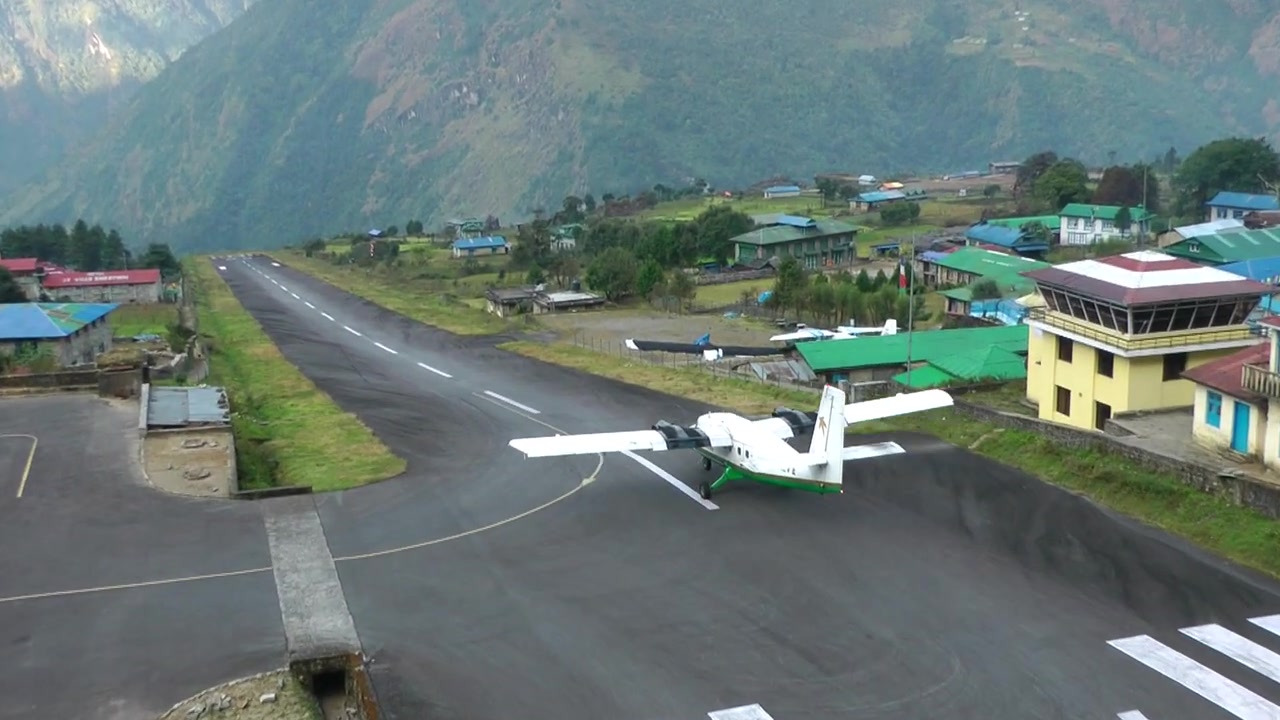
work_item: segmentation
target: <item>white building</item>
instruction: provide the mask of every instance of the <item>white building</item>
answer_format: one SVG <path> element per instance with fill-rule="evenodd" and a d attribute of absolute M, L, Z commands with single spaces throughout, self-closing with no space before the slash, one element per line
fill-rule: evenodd
<path fill-rule="evenodd" d="M 1088 245 L 1126 239 L 1132 236 L 1139 236 L 1147 234 L 1152 215 L 1142 208 L 1136 207 L 1129 208 L 1130 220 L 1129 226 L 1123 231 L 1117 227 L 1115 222 L 1121 208 L 1117 206 L 1097 205 L 1078 203 L 1072 203 L 1065 206 L 1060 212 L 1060 245 Z"/>

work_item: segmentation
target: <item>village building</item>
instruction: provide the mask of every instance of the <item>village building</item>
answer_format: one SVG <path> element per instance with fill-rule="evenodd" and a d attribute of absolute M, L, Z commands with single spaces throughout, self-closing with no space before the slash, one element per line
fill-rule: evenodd
<path fill-rule="evenodd" d="M 1118 413 L 1192 406 L 1195 389 L 1182 373 L 1257 343 L 1257 336 L 1246 321 L 1262 297 L 1274 291 L 1271 287 L 1227 272 L 1154 251 L 1141 251 L 1097 259 L 1085 260 L 1024 273 L 1036 283 L 1045 306 L 1032 309 L 1025 323 L 1029 326 L 1027 398 L 1039 406 L 1039 418 L 1085 429 L 1103 429 L 1106 420 Z"/>
<path fill-rule="evenodd" d="M 162 293 L 161 272 L 157 269 L 143 269 L 96 272 L 50 271 L 40 280 L 45 295 L 59 302 L 132 304 L 139 303 L 157 303 L 161 301 Z"/>
<path fill-rule="evenodd" d="M 118 307 L 114 304 L 44 303 L 0 304 L 0 356 L 21 358 L 47 352 L 54 357 L 59 365 L 64 367 L 94 363 L 98 355 L 111 348 L 113 333 L 106 317 Z"/>
<path fill-rule="evenodd" d="M 33 302 L 39 300 L 40 290 L 39 276 L 40 272 L 38 258 L 5 258 L 0 260 L 0 267 L 8 271 L 29 299 Z"/>
<path fill-rule="evenodd" d="M 1253 230 L 1232 230 L 1198 235 L 1169 244 L 1162 251 L 1172 256 L 1183 258 L 1200 264 L 1217 266 L 1244 261 L 1280 256 L 1280 228 L 1266 228 Z"/>
<path fill-rule="evenodd" d="M 744 264 L 773 257 L 795 257 L 803 267 L 811 270 L 851 266 L 856 256 L 855 238 L 860 229 L 856 226 L 830 219 L 817 219 L 782 214 L 762 217 L 757 220 L 758 228 L 731 238 L 735 261 Z"/>

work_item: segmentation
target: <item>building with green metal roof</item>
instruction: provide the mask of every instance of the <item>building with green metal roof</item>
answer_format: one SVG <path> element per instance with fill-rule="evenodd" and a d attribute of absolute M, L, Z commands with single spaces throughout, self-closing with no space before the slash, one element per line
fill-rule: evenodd
<path fill-rule="evenodd" d="M 1025 380 L 1027 374 L 1025 358 L 1000 346 L 991 346 L 934 358 L 924 365 L 893 377 L 894 381 L 912 388 L 920 389 L 987 382 Z"/>
<path fill-rule="evenodd" d="M 930 363 L 948 356 L 974 352 L 997 347 L 1014 354 L 1026 355 L 1029 329 L 1023 325 L 921 331 L 891 335 L 861 337 L 852 339 L 806 342 L 796 345 L 796 351 L 817 375 L 824 376 L 828 382 L 880 380 L 891 378 L 904 370 L 908 362 L 908 349 L 912 363 L 925 362 Z"/>
<path fill-rule="evenodd" d="M 1254 230 L 1230 231 L 1196 236 L 1177 241 L 1161 249 L 1164 253 L 1207 265 L 1215 266 L 1244 261 L 1275 257 L 1280 257 L 1280 228 L 1265 228 Z"/>
<path fill-rule="evenodd" d="M 996 284 L 1000 298 L 1020 297 L 1034 291 L 1035 283 L 1022 276 L 1022 273 L 1051 267 L 1049 263 L 975 247 L 965 247 L 949 253 L 921 259 L 921 271 L 927 283 L 933 286 L 954 286 L 939 293 L 946 301 L 945 309 L 948 314 L 969 316 L 973 300 L 973 286 L 984 280 L 990 280 Z"/>
<path fill-rule="evenodd" d="M 1060 220 L 1059 240 L 1062 245 L 1087 245 L 1122 239 L 1134 235 L 1144 235 L 1149 232 L 1154 215 L 1141 207 L 1129 207 L 1130 226 L 1122 232 L 1115 224 L 1122 206 L 1099 205 L 1082 203 L 1069 203 L 1059 212 Z"/>
<path fill-rule="evenodd" d="M 731 238 L 735 261 L 743 263 L 774 257 L 794 257 L 807 269 L 851 266 L 856 256 L 855 239 L 860 227 L 831 219 L 815 219 L 799 216 L 779 215 L 764 219 L 766 223 L 756 229 Z"/>

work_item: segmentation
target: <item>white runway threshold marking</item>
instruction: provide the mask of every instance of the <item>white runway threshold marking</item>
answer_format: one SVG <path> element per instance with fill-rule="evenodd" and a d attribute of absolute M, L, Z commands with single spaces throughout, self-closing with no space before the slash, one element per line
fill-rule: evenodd
<path fill-rule="evenodd" d="M 1233 681 L 1189 658 L 1148 636 L 1145 635 L 1109 641 L 1109 645 L 1203 697 L 1241 720 L 1274 720 L 1280 717 L 1280 707 Z"/>
<path fill-rule="evenodd" d="M 1118 716 L 1118 720 L 1148 720 L 1142 712 L 1136 710 L 1119 713 Z"/>
<path fill-rule="evenodd" d="M 1218 625 L 1211 624 L 1197 627 L 1185 628 L 1180 631 L 1185 634 L 1274 681 L 1280 682 L 1280 655 L 1267 648 L 1257 644 L 1234 632 Z"/>
<path fill-rule="evenodd" d="M 452 378 L 453 376 L 449 374 L 421 362 L 418 362 L 417 365 L 422 368 L 436 374 L 446 378 Z"/>
<path fill-rule="evenodd" d="M 708 510 L 718 510 L 719 506 L 712 502 L 701 497 L 701 495 L 686 484 L 650 461 L 628 450 L 621 451 L 621 453 L 670 484 Z M 756 716 L 743 716 L 747 718 Z M 727 718 L 736 716 L 724 716 Z"/>
<path fill-rule="evenodd" d="M 389 353 L 398 355 L 398 351 L 397 351 L 386 346 L 379 342 L 375 342 L 374 344 L 381 349 Z"/>
<path fill-rule="evenodd" d="M 540 411 L 504 396 L 485 389 L 484 394 L 517 408 L 534 415 L 541 414 Z"/>
<path fill-rule="evenodd" d="M 354 335 L 362 337 L 362 334 L 348 326 L 344 325 L 343 328 L 348 332 Z"/>
<path fill-rule="evenodd" d="M 707 713 L 710 720 L 773 720 L 772 716 L 767 713 L 759 704 L 753 704 L 751 705 L 743 706 L 715 711 Z"/>

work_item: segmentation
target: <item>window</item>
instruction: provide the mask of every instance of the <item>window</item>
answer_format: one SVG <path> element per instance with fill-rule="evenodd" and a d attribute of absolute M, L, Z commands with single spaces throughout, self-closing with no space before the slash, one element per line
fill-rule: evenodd
<path fill-rule="evenodd" d="M 1060 386 L 1055 386 L 1056 390 L 1056 412 L 1066 416 L 1070 416 L 1071 404 L 1071 391 Z"/>
<path fill-rule="evenodd" d="M 1057 359 L 1068 363 L 1072 362 L 1074 344 L 1072 340 L 1058 336 L 1057 341 Z"/>
<path fill-rule="evenodd" d="M 1186 370 L 1187 358 L 1187 353 L 1176 353 L 1163 356 L 1163 380 L 1167 382 L 1181 379 L 1181 373 Z"/>
<path fill-rule="evenodd" d="M 1098 375 L 1110 378 L 1114 377 L 1114 354 L 1104 350 L 1097 349 L 1097 359 Z"/>
<path fill-rule="evenodd" d="M 1216 428 L 1221 428 L 1221 422 L 1222 395 L 1216 392 L 1211 391 L 1207 391 L 1206 396 L 1206 400 L 1205 421 L 1207 425 Z"/>

